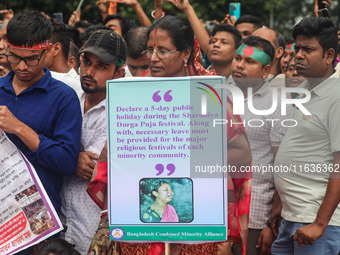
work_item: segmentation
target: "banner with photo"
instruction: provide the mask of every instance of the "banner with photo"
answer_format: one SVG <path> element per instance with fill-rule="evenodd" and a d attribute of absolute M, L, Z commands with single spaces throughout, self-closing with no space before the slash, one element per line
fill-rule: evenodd
<path fill-rule="evenodd" d="M 110 239 L 120 241 L 158 241 L 182 243 L 222 241 L 227 240 L 227 175 L 225 171 L 209 171 L 218 166 L 222 167 L 227 165 L 226 129 L 224 125 L 214 125 L 215 120 L 224 120 L 226 113 L 226 96 L 224 91 L 214 89 L 214 85 L 225 84 L 224 77 L 208 77 L 155 78 L 129 78 L 107 81 L 108 140 L 109 172 L 109 198 L 108 202 L 110 231 Z"/>
<path fill-rule="evenodd" d="M 12 254 L 29 247 L 59 232 L 63 229 L 62 225 L 55 210 L 42 185 L 34 168 L 26 158 L 8 138 L 4 132 L 0 130 L 0 218 L 0 254 Z"/>

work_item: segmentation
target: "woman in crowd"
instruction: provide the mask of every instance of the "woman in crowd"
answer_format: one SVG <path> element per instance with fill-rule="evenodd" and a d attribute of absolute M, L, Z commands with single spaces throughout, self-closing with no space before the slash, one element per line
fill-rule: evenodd
<path fill-rule="evenodd" d="M 150 71 L 149 76 L 158 77 L 180 77 L 199 74 L 203 75 L 208 74 L 197 61 L 199 58 L 199 46 L 195 46 L 194 33 L 189 23 L 185 20 L 178 17 L 170 16 L 166 16 L 159 19 L 149 27 L 148 34 L 147 49 L 143 53 L 144 57 L 150 60 Z M 251 179 L 251 173 L 241 176 L 237 173 L 233 176 L 228 173 L 228 186 L 229 198 L 234 197 L 228 201 L 228 242 L 199 244 L 191 245 L 172 245 L 171 250 L 171 254 L 207 254 L 211 255 L 218 254 L 225 254 L 231 248 L 231 242 L 238 242 L 243 249 L 243 254 L 245 254 L 245 244 L 247 237 L 248 216 L 250 203 Z M 103 250 L 109 251 L 120 250 L 120 254 L 161 254 L 164 250 L 164 243 L 159 243 L 154 244 L 146 243 L 133 244 L 129 243 L 119 243 L 119 249 L 114 246 L 114 242 L 104 241 L 108 231 L 108 226 L 103 227 L 107 221 L 107 216 L 101 219 L 102 221 L 90 249 L 90 253 L 96 247 L 96 254 L 102 254 Z M 251 153 L 244 127 L 241 125 L 227 125 L 228 158 L 228 164 L 238 167 L 251 164 Z M 107 164 L 99 163 L 96 177 L 90 183 L 88 189 L 89 194 L 102 209 L 107 209 L 107 201 L 96 194 L 106 194 L 106 190 L 100 190 L 106 187 L 102 180 L 106 179 L 103 174 L 107 173 Z M 228 98 L 227 107 L 227 119 L 230 124 L 231 119 L 235 123 L 242 123 L 241 118 L 232 114 L 232 104 Z M 106 149 L 105 147 L 99 161 L 106 161 Z M 97 247 L 99 243 L 103 244 L 101 249 Z"/>

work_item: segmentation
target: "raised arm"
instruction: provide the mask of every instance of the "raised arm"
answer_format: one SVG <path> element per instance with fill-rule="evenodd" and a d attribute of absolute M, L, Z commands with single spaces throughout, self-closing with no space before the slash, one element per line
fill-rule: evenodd
<path fill-rule="evenodd" d="M 186 14 L 194 32 L 197 40 L 203 52 L 207 52 L 208 51 L 209 43 L 209 35 L 202 23 L 199 19 L 195 12 L 193 8 L 190 4 L 188 0 L 166 0 L 166 1 L 171 3 L 181 10 Z"/>
<path fill-rule="evenodd" d="M 147 26 L 147 27 L 151 25 L 151 22 L 145 13 L 140 4 L 137 0 L 116 0 L 117 3 L 124 4 L 128 6 L 131 6 L 136 14 L 140 24 L 143 26 Z"/>

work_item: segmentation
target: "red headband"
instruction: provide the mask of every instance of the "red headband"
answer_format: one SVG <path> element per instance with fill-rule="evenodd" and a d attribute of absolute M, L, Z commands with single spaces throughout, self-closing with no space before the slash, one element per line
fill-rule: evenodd
<path fill-rule="evenodd" d="M 39 50 L 46 49 L 46 48 L 48 45 L 48 40 L 46 40 L 38 44 L 36 44 L 30 47 L 28 46 L 24 46 L 26 45 L 19 46 L 13 45 L 8 42 L 8 45 L 13 48 L 21 49 L 34 50 Z"/>

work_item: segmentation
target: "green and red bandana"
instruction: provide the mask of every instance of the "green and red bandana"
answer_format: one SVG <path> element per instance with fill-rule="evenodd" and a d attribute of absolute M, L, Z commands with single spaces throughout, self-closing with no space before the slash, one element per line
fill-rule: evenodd
<path fill-rule="evenodd" d="M 291 43 L 291 44 L 286 45 L 286 49 L 293 50 L 295 50 L 295 43 Z"/>
<path fill-rule="evenodd" d="M 243 55 L 254 59 L 258 61 L 264 65 L 264 66 L 269 64 L 271 63 L 271 59 L 269 55 L 266 53 L 254 47 L 246 45 L 247 44 L 242 44 L 238 49 L 236 52 L 236 54 Z"/>

